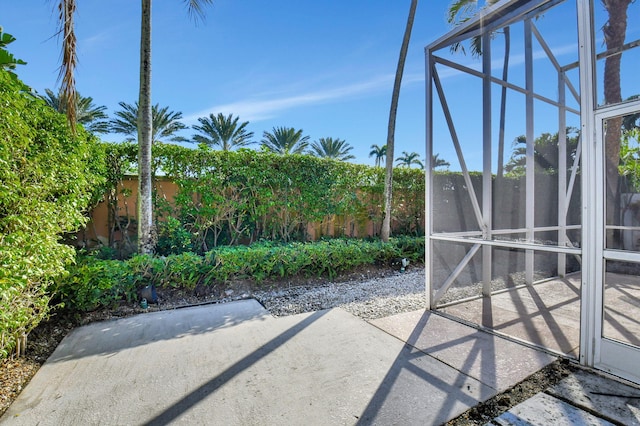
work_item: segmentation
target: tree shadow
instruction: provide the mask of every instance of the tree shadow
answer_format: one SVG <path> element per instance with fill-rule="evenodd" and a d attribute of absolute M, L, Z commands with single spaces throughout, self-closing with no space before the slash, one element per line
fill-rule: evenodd
<path fill-rule="evenodd" d="M 255 299 L 221 304 L 217 304 L 206 307 L 193 307 L 147 313 L 127 318 L 99 322 L 76 328 L 58 346 L 47 362 L 52 363 L 62 362 L 97 355 L 112 355 L 126 349 L 142 346 L 156 342 L 177 339 L 192 335 L 197 335 L 232 326 L 248 320 L 263 320 L 271 315 Z"/>

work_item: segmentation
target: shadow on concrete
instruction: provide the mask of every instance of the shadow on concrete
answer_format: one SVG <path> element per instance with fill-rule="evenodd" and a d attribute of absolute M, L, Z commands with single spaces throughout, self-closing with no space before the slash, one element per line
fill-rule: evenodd
<path fill-rule="evenodd" d="M 53 363 L 83 358 L 89 356 L 114 354 L 123 350 L 146 345 L 154 342 L 178 339 L 192 335 L 196 335 L 234 326 L 248 320 L 263 320 L 271 316 L 256 300 L 246 300 L 232 303 L 211 305 L 211 309 L 204 307 L 185 308 L 147 313 L 142 315 L 90 324 L 73 330 L 61 343 L 47 362 Z"/>
<path fill-rule="evenodd" d="M 428 409 L 430 418 L 411 416 L 415 419 L 422 418 L 426 424 L 441 424 L 455 417 L 481 401 L 488 399 L 498 393 L 492 388 L 484 385 L 465 372 L 469 371 L 477 358 L 481 359 L 481 374 L 496 377 L 495 347 L 492 340 L 487 344 L 481 344 L 474 334 L 458 337 L 447 342 L 434 345 L 426 343 L 423 334 L 433 313 L 429 311 L 425 311 L 408 338 L 403 350 L 398 356 L 358 421 L 357 425 L 367 425 L 378 422 L 386 422 L 390 417 L 384 405 L 397 406 L 397 400 L 403 397 L 397 386 L 407 382 L 407 376 L 412 376 L 418 380 L 427 382 L 448 396 L 442 400 L 429 400 L 429 395 L 412 395 L 408 392 L 405 396 L 414 399 L 411 403 L 422 407 L 414 407 L 418 411 Z M 462 368 L 453 367 L 438 360 L 430 354 L 452 348 L 470 341 L 474 341 L 471 350 Z M 440 363 L 455 374 L 447 379 L 439 372 L 433 373 L 424 368 L 433 366 L 432 362 L 419 365 L 418 361 L 425 358 Z M 405 407 L 409 412 L 413 407 Z M 382 414 L 386 419 L 378 418 Z"/>
<path fill-rule="evenodd" d="M 158 415 L 144 424 L 147 425 L 167 425 L 171 423 L 182 414 L 228 383 L 239 374 L 248 369 L 253 365 L 273 352 L 307 327 L 330 311 L 317 311 L 294 326 L 290 328 L 231 366 L 217 376 L 213 378 L 185 396 Z"/>
<path fill-rule="evenodd" d="M 462 302 L 442 308 L 443 312 L 471 323 L 480 325 L 488 329 L 576 358 L 579 346 L 580 295 L 579 284 L 575 279 L 559 278 L 551 281 L 513 289 L 490 296 L 492 301 L 487 304 L 485 298 Z"/>

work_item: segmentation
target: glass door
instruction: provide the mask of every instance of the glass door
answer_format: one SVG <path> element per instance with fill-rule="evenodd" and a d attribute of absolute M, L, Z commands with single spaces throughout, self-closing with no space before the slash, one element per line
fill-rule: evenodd
<path fill-rule="evenodd" d="M 596 328 L 595 367 L 636 382 L 640 382 L 640 300 L 640 103 L 633 103 L 612 107 L 596 115 L 597 141 L 602 153 L 599 167 L 604 185 L 600 194 L 603 220 L 601 254 L 602 267 L 596 282 L 600 320 Z"/>

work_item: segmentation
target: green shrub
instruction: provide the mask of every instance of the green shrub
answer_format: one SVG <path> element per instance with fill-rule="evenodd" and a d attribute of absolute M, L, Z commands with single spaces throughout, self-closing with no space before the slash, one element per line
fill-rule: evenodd
<path fill-rule="evenodd" d="M 186 230 L 179 220 L 173 217 L 168 217 L 165 222 L 160 222 L 158 226 L 158 240 L 156 248 L 156 254 L 161 255 L 179 254 L 182 253 L 192 251 L 192 234 Z"/>
<path fill-rule="evenodd" d="M 333 236 L 365 235 L 371 220 L 379 229 L 383 214 L 384 169 L 319 158 L 307 155 L 279 155 L 252 150 L 226 151 L 191 149 L 175 145 L 158 143 L 153 146 L 154 167 L 163 171 L 178 188 L 175 198 L 167 200 L 155 194 L 159 230 L 158 253 L 163 255 L 176 254 L 187 251 L 205 253 L 214 248 L 265 240 L 288 242 L 308 240 L 308 224 L 317 224 L 315 231 L 321 236 L 330 232 L 323 224 L 334 223 Z M 420 235 L 424 233 L 424 205 L 425 182 L 424 171 L 400 167 L 394 173 L 394 194 L 393 201 L 394 233 Z M 137 155 L 137 147 L 133 144 L 110 144 L 105 146 L 109 160 L 109 170 L 127 170 Z M 117 189 L 124 174 L 110 173 L 108 179 L 111 186 L 111 200 L 117 198 Z"/>
<path fill-rule="evenodd" d="M 425 237 L 417 237 L 402 236 L 390 238 L 390 241 L 399 249 L 399 257 L 406 258 L 414 262 L 424 262 L 425 256 Z"/>
<path fill-rule="evenodd" d="M 139 288 L 149 285 L 160 285 L 163 281 L 165 274 L 165 267 L 166 257 L 158 257 L 147 254 L 143 254 L 141 255 L 136 255 L 124 262 L 132 275 L 133 279 L 133 284 Z"/>
<path fill-rule="evenodd" d="M 72 248 L 61 243 L 62 236 L 76 231 L 87 222 L 84 213 L 97 198 L 92 189 L 100 189 L 102 181 L 97 175 L 102 172 L 100 154 L 96 141 L 79 126 L 75 136 L 71 133 L 64 116 L 51 109 L 41 100 L 24 91 L 25 86 L 5 71 L 0 70 L 0 185 L 0 359 L 16 349 L 17 343 L 48 315 L 52 280 L 65 274 L 65 267 L 73 262 L 74 252 Z"/>
<path fill-rule="evenodd" d="M 232 246 L 220 247 L 202 256 L 189 252 L 166 256 L 139 255 L 125 261 L 100 259 L 94 256 L 82 256 L 76 265 L 71 266 L 69 275 L 58 280 L 58 298 L 69 310 L 88 311 L 103 307 L 108 307 L 121 300 L 133 301 L 137 299 L 137 290 L 152 284 L 160 288 L 179 288 L 192 291 L 199 284 L 223 283 L 238 278 L 252 279 L 259 282 L 269 279 L 276 279 L 295 276 L 325 276 L 332 278 L 339 274 L 364 265 L 389 264 L 393 260 L 403 257 L 416 261 L 424 258 L 424 237 L 404 237 L 391 239 L 389 243 L 351 239 L 335 239 L 309 243 L 285 243 L 262 242 L 247 246 Z"/>
<path fill-rule="evenodd" d="M 170 287 L 181 288 L 191 290 L 197 286 L 205 269 L 202 256 L 189 252 L 168 256 L 165 260 L 165 265 L 163 277 L 158 284 L 163 287 Z"/>
<path fill-rule="evenodd" d="M 105 307 L 111 307 L 121 300 L 126 300 L 130 302 L 136 299 L 136 287 L 134 283 L 134 276 L 126 263 L 118 260 L 105 260 L 91 256 L 80 258 L 77 264 L 70 267 L 68 275 L 58 280 L 56 297 L 68 310 L 86 312 Z"/>

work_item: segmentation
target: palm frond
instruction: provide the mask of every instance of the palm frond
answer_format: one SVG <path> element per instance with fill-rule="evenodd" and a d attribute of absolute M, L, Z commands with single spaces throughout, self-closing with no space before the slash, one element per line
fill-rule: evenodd
<path fill-rule="evenodd" d="M 189 16 L 196 24 L 200 21 L 204 21 L 205 15 L 203 6 L 208 5 L 212 5 L 214 0 L 184 0 L 185 5 L 186 4 Z"/>
<path fill-rule="evenodd" d="M 234 118 L 232 114 L 225 116 L 221 113 L 216 115 L 211 114 L 207 117 L 198 118 L 199 125 L 192 126 L 192 128 L 201 133 L 193 137 L 194 141 L 211 147 L 216 146 L 220 147 L 222 150 L 227 151 L 237 147 L 244 147 L 254 143 L 251 139 L 255 133 L 247 131 L 248 122 L 239 123 L 239 117 Z"/>
<path fill-rule="evenodd" d="M 477 0 L 455 0 L 449 7 L 447 14 L 447 23 L 455 25 L 459 25 L 467 21 L 474 15 L 477 8 Z"/>
<path fill-rule="evenodd" d="M 322 158 L 328 158 L 343 161 L 350 160 L 356 158 L 349 152 L 354 148 L 345 141 L 337 138 L 335 139 L 329 137 L 327 138 L 321 138 L 317 141 L 313 142 L 311 146 L 312 153 L 316 156 Z"/>
<path fill-rule="evenodd" d="M 164 139 L 171 141 L 187 141 L 187 139 L 175 134 L 178 132 L 187 128 L 181 121 L 183 113 L 171 111 L 166 107 L 161 107 L 157 104 L 152 106 L 152 143 L 160 142 Z M 139 105 L 137 101 L 133 105 L 123 102 L 118 102 L 121 110 L 114 113 L 116 118 L 112 119 L 109 124 L 110 131 L 126 135 L 130 138 L 126 140 L 136 140 L 138 133 L 138 111 Z"/>
<path fill-rule="evenodd" d="M 282 155 L 293 154 L 303 154 L 309 146 L 309 136 L 302 136 L 303 130 L 297 130 L 293 128 L 279 127 L 274 127 L 271 133 L 266 131 L 263 134 L 263 139 L 261 142 L 261 146 L 268 151 Z"/>

